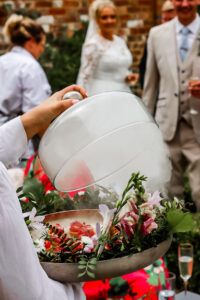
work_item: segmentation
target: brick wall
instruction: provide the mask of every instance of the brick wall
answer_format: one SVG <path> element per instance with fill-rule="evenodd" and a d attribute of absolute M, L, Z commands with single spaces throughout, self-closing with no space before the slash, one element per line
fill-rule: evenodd
<path fill-rule="evenodd" d="M 132 52 L 134 58 L 133 63 L 134 67 L 137 67 L 143 52 L 143 48 L 149 29 L 159 21 L 160 8 L 164 0 L 113 0 L 117 7 L 117 11 L 119 16 L 119 26 L 118 33 L 126 38 L 129 47 Z M 80 28 L 81 24 L 80 19 L 87 18 L 89 4 L 93 1 L 89 0 L 28 0 L 20 1 L 22 0 L 4 1 L 0 1 L 0 8 L 2 4 L 9 3 L 16 8 L 20 9 L 24 7 L 30 10 L 36 10 L 41 13 L 42 17 L 39 21 L 43 24 L 46 31 L 50 31 L 57 35 L 60 30 L 65 31 L 68 36 L 72 35 L 74 30 Z M 7 17 L 0 10 L 0 36 L 1 34 L 2 27 Z M 0 39 L 1 45 L 3 44 L 2 36 Z"/>

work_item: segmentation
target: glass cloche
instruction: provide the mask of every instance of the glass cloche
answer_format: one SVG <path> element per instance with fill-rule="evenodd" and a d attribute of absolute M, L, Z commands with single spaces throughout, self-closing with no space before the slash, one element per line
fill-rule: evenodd
<path fill-rule="evenodd" d="M 156 190 L 165 193 L 166 184 L 169 182 L 171 168 L 168 153 L 160 131 L 157 125 L 139 98 L 130 93 L 120 92 L 108 92 L 89 97 L 81 101 L 64 112 L 56 119 L 51 124 L 41 140 L 39 148 L 39 154 L 40 160 L 45 172 L 56 189 L 60 191 L 70 192 L 75 191 L 83 191 L 88 188 L 105 190 L 119 198 L 133 171 L 149 177 L 145 187 L 147 191 L 152 192 Z"/>

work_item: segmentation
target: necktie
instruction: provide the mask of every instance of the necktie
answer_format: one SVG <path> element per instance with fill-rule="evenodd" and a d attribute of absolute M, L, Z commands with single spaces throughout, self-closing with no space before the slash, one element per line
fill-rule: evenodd
<path fill-rule="evenodd" d="M 188 40 L 188 36 L 190 31 L 187 27 L 183 27 L 181 32 L 182 34 L 182 38 L 180 46 L 180 57 L 182 62 L 184 61 L 187 54 L 189 50 Z"/>

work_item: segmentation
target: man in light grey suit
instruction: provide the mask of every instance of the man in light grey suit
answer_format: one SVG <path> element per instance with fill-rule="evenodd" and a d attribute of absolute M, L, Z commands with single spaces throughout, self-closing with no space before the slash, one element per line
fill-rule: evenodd
<path fill-rule="evenodd" d="M 169 147 L 173 169 L 169 193 L 171 197 L 176 196 L 183 199 L 184 184 L 183 179 L 184 172 L 187 168 L 192 191 L 192 197 L 196 204 L 197 210 L 200 211 L 200 99 L 193 97 L 189 90 L 189 79 L 194 76 L 200 78 L 200 58 L 199 53 L 200 42 L 197 37 L 200 36 L 200 19 L 196 12 L 197 0 L 172 0 L 176 10 L 177 16 L 172 21 L 155 27 L 151 29 L 148 40 L 148 51 L 147 66 L 143 94 L 143 100 L 151 113 L 155 118 L 163 134 L 164 139 Z"/>

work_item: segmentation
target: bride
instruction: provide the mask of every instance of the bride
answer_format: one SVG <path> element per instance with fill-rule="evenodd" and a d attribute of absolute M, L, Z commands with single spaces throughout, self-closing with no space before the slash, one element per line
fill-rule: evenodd
<path fill-rule="evenodd" d="M 89 11 L 90 21 L 86 38 L 82 51 L 81 64 L 80 70 L 78 75 L 77 84 L 85 87 L 89 96 L 106 91 L 125 91 L 130 92 L 129 81 L 133 81 L 136 77 L 136 74 L 131 74 L 129 69 L 132 64 L 132 56 L 124 40 L 114 34 L 117 24 L 116 6 L 109 0 L 95 0 L 91 6 Z"/>

